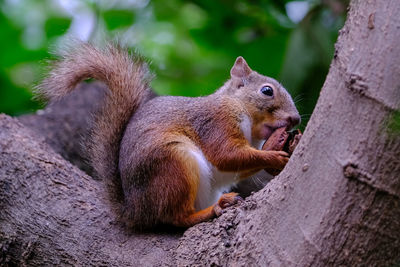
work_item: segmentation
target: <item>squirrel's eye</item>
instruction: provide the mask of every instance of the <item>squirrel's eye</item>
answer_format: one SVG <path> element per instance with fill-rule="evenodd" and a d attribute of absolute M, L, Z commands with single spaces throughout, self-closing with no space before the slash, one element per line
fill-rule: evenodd
<path fill-rule="evenodd" d="M 268 86 L 264 86 L 261 88 L 261 92 L 265 95 L 269 96 L 273 96 L 273 91 L 272 87 Z"/>

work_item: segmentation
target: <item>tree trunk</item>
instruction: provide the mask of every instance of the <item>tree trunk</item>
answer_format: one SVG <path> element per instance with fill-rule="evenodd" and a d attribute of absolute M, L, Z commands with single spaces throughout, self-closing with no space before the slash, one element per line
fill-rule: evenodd
<path fill-rule="evenodd" d="M 109 265 L 122 266 L 155 265 L 244 265 L 299 266 L 344 265 L 384 266 L 400 264 L 400 135 L 392 132 L 388 126 L 394 112 L 400 108 L 400 4 L 397 0 L 365 1 L 352 1 L 346 24 L 340 32 L 332 65 L 317 105 L 301 141 L 284 171 L 263 189 L 238 206 L 229 209 L 220 217 L 210 222 L 199 224 L 187 230 L 184 234 L 168 228 L 166 232 L 136 234 L 127 232 L 118 225 L 100 181 L 96 181 L 60 157 L 53 149 L 70 159 L 78 158 L 82 152 L 75 140 L 71 149 L 65 152 L 63 142 L 68 144 L 68 138 L 59 138 L 60 132 L 77 133 L 73 129 L 87 124 L 76 113 L 78 109 L 65 108 L 67 116 L 78 120 L 62 120 L 56 123 L 57 127 L 45 127 L 37 121 L 53 123 L 50 114 L 20 118 L 24 123 L 45 135 L 45 139 L 5 115 L 0 116 L 0 265 L 24 264 L 29 265 Z M 44 140 L 54 148 L 49 147 Z"/>

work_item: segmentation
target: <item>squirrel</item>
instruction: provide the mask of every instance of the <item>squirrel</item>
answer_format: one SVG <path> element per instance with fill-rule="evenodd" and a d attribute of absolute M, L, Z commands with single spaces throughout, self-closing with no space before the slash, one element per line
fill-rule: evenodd
<path fill-rule="evenodd" d="M 152 76 L 145 61 L 140 56 L 130 53 L 117 45 L 109 44 L 102 48 L 82 42 L 64 52 L 53 64 L 52 69 L 39 87 L 39 94 L 49 100 L 58 100 L 73 90 L 79 82 L 91 78 L 104 82 L 109 87 L 100 109 L 94 115 L 94 125 L 90 135 L 91 143 L 87 148 L 91 165 L 99 177 L 108 181 L 114 189 L 115 197 L 120 203 L 122 220 L 130 227 L 137 229 L 151 228 L 159 224 L 168 224 L 180 227 L 189 227 L 221 215 L 222 210 L 237 203 L 241 198 L 235 193 L 223 193 L 239 181 L 265 168 L 282 170 L 290 158 L 286 152 L 261 150 L 263 142 L 277 129 L 283 127 L 290 129 L 300 122 L 300 117 L 291 97 L 284 87 L 274 79 L 260 74 L 250 68 L 243 57 L 238 57 L 230 71 L 230 79 L 212 94 L 200 97 L 161 96 L 153 97 L 150 85 Z"/>

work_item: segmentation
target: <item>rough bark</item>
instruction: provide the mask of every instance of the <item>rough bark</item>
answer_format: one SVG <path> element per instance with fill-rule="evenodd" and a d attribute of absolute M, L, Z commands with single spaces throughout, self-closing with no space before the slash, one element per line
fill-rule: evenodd
<path fill-rule="evenodd" d="M 43 139 L 25 127 L 16 120 L 5 115 L 0 115 L 0 149 L 1 153 L 0 172 L 0 266 L 26 265 L 35 266 L 43 265 L 50 266 L 58 265 L 89 266 L 109 265 L 114 266 L 127 266 L 171 264 L 172 259 L 171 255 L 181 233 L 174 229 L 170 229 L 165 233 L 161 231 L 157 233 L 135 234 L 127 232 L 116 222 L 115 217 L 110 208 L 102 182 L 96 181 L 65 160 L 48 146 Z"/>
<path fill-rule="evenodd" d="M 91 114 L 96 110 L 104 95 L 106 87 L 100 83 L 86 84 L 82 83 L 69 95 L 59 101 L 51 103 L 44 109 L 39 111 L 35 114 L 23 115 L 18 118 L 22 123 L 32 129 L 40 135 L 45 137 L 45 142 L 50 145 L 53 149 L 63 157 L 90 175 L 92 171 L 86 160 L 87 156 L 84 148 L 87 141 L 86 139 L 91 128 Z"/>
<path fill-rule="evenodd" d="M 386 125 L 392 113 L 400 108 L 400 13 L 399 1 L 359 1 L 352 2 L 346 25 L 341 31 L 331 68 L 317 105 L 301 141 L 285 170 L 262 190 L 246 199 L 241 205 L 227 210 L 220 218 L 191 227 L 184 234 L 168 228 L 167 233 L 157 232 L 140 234 L 128 233 L 116 223 L 101 181 L 96 181 L 59 156 L 53 149 L 90 173 L 82 162 L 81 136 L 86 136 L 88 111 L 94 110 L 97 99 L 85 94 L 73 109 L 68 105 L 57 111 L 48 109 L 41 115 L 20 118 L 29 129 L 17 121 L 4 115 L 0 115 L 0 265 L 12 264 L 29 265 L 109 265 L 122 266 L 155 265 L 215 265 L 328 266 L 386 266 L 400 263 L 400 136 L 389 132 Z M 67 114 L 72 110 L 77 115 Z"/>

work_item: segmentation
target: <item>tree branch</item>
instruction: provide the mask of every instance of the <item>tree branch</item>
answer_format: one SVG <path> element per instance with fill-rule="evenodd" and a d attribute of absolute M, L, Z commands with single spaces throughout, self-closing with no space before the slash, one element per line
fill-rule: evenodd
<path fill-rule="evenodd" d="M 142 235 L 135 235 L 126 231 L 118 225 L 112 212 L 102 182 L 96 181 L 65 160 L 44 143 L 44 139 L 23 126 L 17 120 L 4 115 L 0 115 L 0 149 L 1 153 L 0 174 L 0 265 L 88 265 L 134 266 L 148 264 L 153 265 L 170 264 L 173 260 L 171 254 L 177 243 L 180 233 L 175 230 L 167 234 L 161 232 Z"/>

